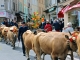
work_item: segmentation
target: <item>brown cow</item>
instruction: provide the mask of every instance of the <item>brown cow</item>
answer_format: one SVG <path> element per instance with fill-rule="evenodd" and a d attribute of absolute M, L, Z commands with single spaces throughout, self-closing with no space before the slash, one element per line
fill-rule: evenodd
<path fill-rule="evenodd" d="M 44 33 L 42 32 L 38 34 L 35 37 L 33 48 L 35 52 L 37 54 L 37 60 L 41 60 L 41 53 L 40 53 L 41 51 L 47 54 L 50 54 L 52 56 L 52 59 L 54 59 L 54 60 L 58 60 L 58 57 L 60 57 L 61 58 L 61 60 L 65 60 L 66 55 L 67 56 L 67 53 L 68 53 L 69 49 L 72 49 L 73 51 L 76 51 L 77 48 L 77 46 L 75 45 L 72 42 L 69 42 L 70 41 L 65 38 L 65 35 L 70 35 L 66 33 L 61 33 L 61 32 L 52 32 L 52 34 L 51 33 Z M 68 43 L 70 43 L 69 46 Z M 68 41 L 68 42 L 67 41 Z"/>
<path fill-rule="evenodd" d="M 23 33 L 23 38 L 26 51 L 28 58 L 29 60 L 29 51 L 32 49 L 33 41 L 35 35 L 33 34 L 34 33 L 29 30 L 27 30 L 27 31 Z"/>
<path fill-rule="evenodd" d="M 9 30 L 8 29 L 7 36 L 7 42 L 10 44 L 11 41 L 11 46 L 12 44 L 13 48 L 15 48 L 14 44 L 15 46 L 14 41 L 15 41 L 14 38 L 14 33 Z"/>
<path fill-rule="evenodd" d="M 11 26 L 13 27 L 9 27 L 9 29 L 7 33 L 7 40 L 12 43 L 13 49 L 15 48 L 15 43 L 17 39 L 18 35 L 18 28 L 15 26 Z"/>
<path fill-rule="evenodd" d="M 2 31 L 2 36 L 3 36 L 6 43 L 7 45 L 7 33 L 9 29 L 9 27 L 4 27 Z"/>
<path fill-rule="evenodd" d="M 78 50 L 77 51 L 80 57 L 80 32 L 79 35 L 78 34 L 76 42 L 77 44 Z"/>

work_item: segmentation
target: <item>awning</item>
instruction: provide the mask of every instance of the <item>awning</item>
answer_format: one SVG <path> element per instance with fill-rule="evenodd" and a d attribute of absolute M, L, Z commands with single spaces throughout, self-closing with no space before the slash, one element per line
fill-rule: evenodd
<path fill-rule="evenodd" d="M 68 11 L 76 8 L 80 8 L 80 1 L 75 5 L 74 5 L 67 10 L 66 13 Z"/>
<path fill-rule="evenodd" d="M 63 18 L 64 17 L 64 13 L 68 10 L 70 6 L 68 4 L 67 6 L 61 9 L 61 11 L 59 11 L 58 16 L 58 18 Z"/>
<path fill-rule="evenodd" d="M 62 8 L 60 12 L 59 10 L 58 17 L 59 18 L 63 18 L 64 16 L 64 14 L 62 10 L 65 8 Z"/>
<path fill-rule="evenodd" d="M 67 11 L 77 8 L 80 8 L 80 4 L 77 4 L 73 6 L 68 9 Z"/>

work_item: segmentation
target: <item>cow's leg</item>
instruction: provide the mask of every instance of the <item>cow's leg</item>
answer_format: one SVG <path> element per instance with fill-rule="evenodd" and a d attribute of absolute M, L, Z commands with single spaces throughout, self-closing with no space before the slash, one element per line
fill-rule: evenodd
<path fill-rule="evenodd" d="M 52 60 L 58 60 L 58 57 L 55 55 L 51 53 Z"/>
<path fill-rule="evenodd" d="M 45 55 L 47 54 L 43 53 L 43 60 L 45 60 Z"/>
<path fill-rule="evenodd" d="M 52 57 L 52 60 L 58 60 L 58 57 Z"/>
<path fill-rule="evenodd" d="M 36 56 L 37 54 L 37 59 L 35 60 L 41 60 L 41 55 L 40 48 L 39 50 L 35 50 Z"/>
<path fill-rule="evenodd" d="M 67 54 L 66 53 L 62 55 L 61 54 L 60 60 L 66 60 Z"/>
<path fill-rule="evenodd" d="M 73 58 L 73 51 L 71 51 L 71 60 L 75 60 Z"/>
<path fill-rule="evenodd" d="M 15 47 L 16 37 L 15 35 L 12 41 L 13 41 L 13 49 L 15 49 Z"/>
<path fill-rule="evenodd" d="M 30 60 L 29 55 L 29 53 L 30 49 L 26 48 L 25 47 L 27 56 L 28 57 L 27 60 Z"/>
<path fill-rule="evenodd" d="M 6 39 L 6 44 L 9 44 L 9 39 Z"/>
<path fill-rule="evenodd" d="M 12 45 L 13 43 L 13 49 L 15 49 L 15 42 L 14 39 Z"/>
<path fill-rule="evenodd" d="M 37 55 L 37 60 L 41 60 L 41 54 L 39 52 Z"/>

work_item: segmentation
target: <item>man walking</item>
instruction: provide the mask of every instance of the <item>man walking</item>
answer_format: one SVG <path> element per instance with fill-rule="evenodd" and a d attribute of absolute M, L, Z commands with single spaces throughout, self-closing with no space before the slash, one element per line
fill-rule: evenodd
<path fill-rule="evenodd" d="M 23 54 L 23 56 L 25 56 L 25 49 L 24 42 L 22 36 L 24 32 L 28 30 L 28 28 L 29 27 L 25 26 L 25 22 L 20 23 L 23 25 L 19 28 L 18 38 L 19 42 L 21 37 L 22 46 Z"/>

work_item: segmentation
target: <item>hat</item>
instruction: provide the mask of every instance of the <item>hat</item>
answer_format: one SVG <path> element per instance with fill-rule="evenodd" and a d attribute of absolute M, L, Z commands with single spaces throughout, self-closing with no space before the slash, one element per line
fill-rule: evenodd
<path fill-rule="evenodd" d="M 23 24 L 25 24 L 25 22 L 20 23 Z"/>
<path fill-rule="evenodd" d="M 49 20 L 46 20 L 46 23 L 49 23 Z"/>
<path fill-rule="evenodd" d="M 73 23 L 69 22 L 68 21 L 67 26 L 72 26 L 72 24 Z"/>

